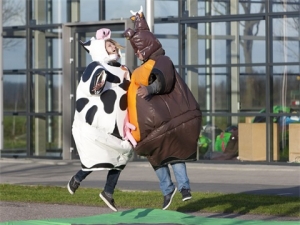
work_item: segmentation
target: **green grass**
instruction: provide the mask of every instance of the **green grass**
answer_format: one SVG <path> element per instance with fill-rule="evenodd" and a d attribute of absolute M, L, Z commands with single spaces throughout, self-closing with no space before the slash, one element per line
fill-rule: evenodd
<path fill-rule="evenodd" d="M 282 216 L 300 217 L 300 199 L 297 197 L 293 197 L 264 195 L 232 194 L 206 193 L 194 192 L 192 200 L 186 202 L 182 202 L 180 193 L 176 194 L 171 205 L 168 209 L 186 213 L 191 212 L 230 213 L 247 214 Z M 101 190 L 93 188 L 79 188 L 75 195 L 70 195 L 65 187 L 43 186 L 28 186 L 20 185 L 0 184 L 0 201 L 19 202 L 46 203 L 92 206 L 106 207 L 105 203 L 99 199 L 99 194 Z M 114 194 L 114 198 L 118 208 L 130 209 L 135 208 L 155 208 L 160 209 L 162 205 L 162 197 L 161 192 L 155 191 L 139 192 L 131 192 L 116 190 Z"/>

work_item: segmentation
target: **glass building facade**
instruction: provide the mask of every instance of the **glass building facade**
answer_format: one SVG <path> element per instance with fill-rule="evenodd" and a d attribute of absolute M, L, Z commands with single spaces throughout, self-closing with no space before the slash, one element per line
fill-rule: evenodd
<path fill-rule="evenodd" d="M 238 129 L 238 157 L 234 160 L 247 161 L 280 162 L 295 161 L 300 160 L 300 128 L 299 124 L 300 104 L 300 0 L 108 0 L 1 0 L 2 16 L 2 38 L 0 42 L 2 46 L 0 93 L 2 126 L 0 130 L 0 139 L 1 157 L 27 157 L 66 159 L 76 159 L 78 156 L 71 132 L 74 109 L 76 86 L 84 69 L 91 60 L 90 56 L 79 46 L 79 40 L 85 41 L 95 35 L 96 30 L 105 27 L 112 29 L 113 38 L 126 47 L 122 59 L 132 71 L 138 64 L 131 47 L 122 36 L 122 32 L 133 25 L 129 19 L 131 10 L 138 11 L 142 5 L 148 22 L 154 33 L 160 40 L 167 54 L 172 60 L 179 73 L 191 89 L 203 112 L 203 131 L 198 136 L 202 138 L 209 129 L 211 133 L 210 140 L 199 141 L 199 159 L 215 160 L 208 156 L 215 151 L 224 152 L 226 141 L 222 134 L 230 129 Z M 221 150 L 216 147 L 221 142 Z"/>

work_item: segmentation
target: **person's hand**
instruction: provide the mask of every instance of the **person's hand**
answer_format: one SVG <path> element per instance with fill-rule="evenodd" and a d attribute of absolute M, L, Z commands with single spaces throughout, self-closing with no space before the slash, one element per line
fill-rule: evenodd
<path fill-rule="evenodd" d="M 142 85 L 141 84 L 137 91 L 137 95 L 141 97 L 142 98 L 144 98 L 148 96 L 149 94 L 147 89 L 146 86 Z"/>
<path fill-rule="evenodd" d="M 130 80 L 130 77 L 129 72 L 125 71 L 127 72 L 124 72 L 124 79 L 129 80 Z"/>
<path fill-rule="evenodd" d="M 134 125 L 128 122 L 126 122 L 125 127 L 125 140 L 127 140 L 131 143 L 133 147 L 136 147 L 137 143 L 133 136 L 132 137 L 131 130 L 135 130 L 137 128 Z"/>
<path fill-rule="evenodd" d="M 137 143 L 133 136 L 132 137 L 131 130 L 136 130 L 136 128 L 133 124 L 129 123 L 128 112 L 127 113 L 127 114 L 125 118 L 124 125 L 124 139 L 129 141 L 132 145 L 134 147 L 136 147 Z"/>

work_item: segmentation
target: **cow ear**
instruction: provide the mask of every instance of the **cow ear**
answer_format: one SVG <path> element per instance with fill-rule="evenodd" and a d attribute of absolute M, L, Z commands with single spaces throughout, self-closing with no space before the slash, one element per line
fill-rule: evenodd
<path fill-rule="evenodd" d="M 83 46 L 85 50 L 89 53 L 90 52 L 90 48 L 91 42 L 92 39 L 89 40 L 85 42 L 84 42 L 81 40 L 79 40 L 79 42 L 82 46 L 82 48 Z"/>

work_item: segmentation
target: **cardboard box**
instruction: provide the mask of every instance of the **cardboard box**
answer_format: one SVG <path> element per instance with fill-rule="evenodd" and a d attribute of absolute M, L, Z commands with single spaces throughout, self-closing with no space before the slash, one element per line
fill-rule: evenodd
<path fill-rule="evenodd" d="M 252 120 L 255 118 L 253 117 L 245 117 L 245 123 L 252 123 Z"/>
<path fill-rule="evenodd" d="M 247 161 L 266 161 L 266 123 L 238 123 L 239 140 L 238 144 L 239 154 L 239 159 Z M 280 156 L 279 151 L 279 139 L 278 124 L 273 124 L 273 160 L 278 162 Z"/>
<path fill-rule="evenodd" d="M 289 125 L 289 161 L 292 162 L 300 162 L 300 124 L 298 123 L 290 124 Z"/>

